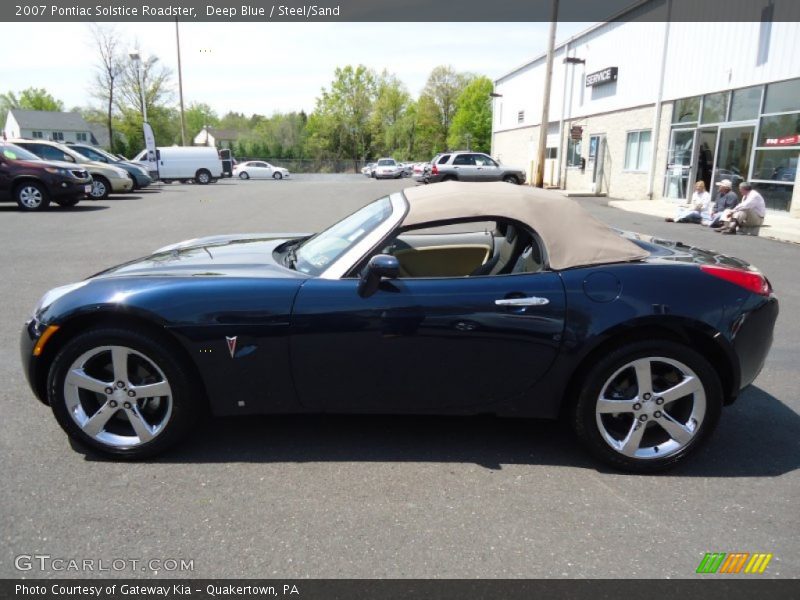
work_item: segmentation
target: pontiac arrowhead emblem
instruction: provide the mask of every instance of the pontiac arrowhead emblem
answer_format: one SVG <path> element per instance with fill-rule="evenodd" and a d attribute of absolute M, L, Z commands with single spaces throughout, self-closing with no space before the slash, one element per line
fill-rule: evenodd
<path fill-rule="evenodd" d="M 230 354 L 231 358 L 234 358 L 234 356 L 236 349 L 237 340 L 237 336 L 229 337 L 226 336 L 226 340 L 227 344 Z"/>

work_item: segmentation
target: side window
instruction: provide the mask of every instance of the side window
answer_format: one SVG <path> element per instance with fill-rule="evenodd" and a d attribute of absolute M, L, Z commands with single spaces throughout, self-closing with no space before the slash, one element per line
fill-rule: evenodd
<path fill-rule="evenodd" d="M 52 131 L 52 139 L 55 141 L 63 141 L 64 137 L 63 132 L 58 131 L 54 131 L 53 133 Z"/>
<path fill-rule="evenodd" d="M 476 166 L 497 166 L 494 160 L 486 155 L 480 154 L 476 154 L 472 156 L 474 156 Z"/>
<path fill-rule="evenodd" d="M 437 164 L 446 164 L 449 160 L 451 155 L 448 154 L 446 155 L 441 156 L 437 162 Z"/>
<path fill-rule="evenodd" d="M 453 166 L 460 165 L 475 165 L 474 155 L 467 154 L 456 155 L 453 161 Z"/>
<path fill-rule="evenodd" d="M 468 277 L 533 273 L 543 270 L 542 252 L 538 238 L 520 225 L 507 222 L 481 221 L 470 221 L 445 225 L 427 224 L 404 232 L 392 240 L 380 253 L 394 255 L 400 264 L 400 278 L 410 278 Z"/>

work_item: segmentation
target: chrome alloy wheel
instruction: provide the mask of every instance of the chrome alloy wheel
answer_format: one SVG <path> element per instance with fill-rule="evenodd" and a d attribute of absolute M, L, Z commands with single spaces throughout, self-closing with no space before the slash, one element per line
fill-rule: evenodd
<path fill-rule="evenodd" d="M 20 189 L 18 194 L 19 200 L 26 208 L 33 209 L 40 207 L 44 199 L 42 192 L 37 187 L 28 185 L 29 186 L 24 186 Z"/>
<path fill-rule="evenodd" d="M 100 346 L 85 352 L 72 363 L 65 378 L 63 392 L 68 413 L 85 434 L 102 444 L 120 449 L 133 448 L 153 440 L 164 430 L 172 414 L 172 390 L 164 373 L 153 361 L 143 354 L 125 346 Z"/>
<path fill-rule="evenodd" d="M 90 194 L 93 198 L 102 198 L 106 193 L 106 185 L 101 181 L 96 179 L 92 181 L 92 186 Z"/>
<path fill-rule="evenodd" d="M 639 459 L 665 458 L 680 451 L 692 441 L 702 425 L 707 405 L 705 390 L 700 378 L 691 368 L 676 360 L 663 357 L 645 357 L 628 363 L 611 375 L 603 385 L 597 399 L 595 411 L 598 430 L 604 440 L 612 449 L 626 456 Z"/>

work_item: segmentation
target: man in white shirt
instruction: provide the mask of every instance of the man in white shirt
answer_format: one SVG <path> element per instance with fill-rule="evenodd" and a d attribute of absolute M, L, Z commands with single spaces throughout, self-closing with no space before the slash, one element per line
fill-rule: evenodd
<path fill-rule="evenodd" d="M 761 194 L 754 190 L 750 183 L 742 182 L 739 187 L 742 194 L 742 201 L 732 209 L 727 227 L 720 231 L 724 234 L 735 234 L 740 227 L 747 226 L 759 226 L 763 224 L 766 213 L 765 201 Z"/>

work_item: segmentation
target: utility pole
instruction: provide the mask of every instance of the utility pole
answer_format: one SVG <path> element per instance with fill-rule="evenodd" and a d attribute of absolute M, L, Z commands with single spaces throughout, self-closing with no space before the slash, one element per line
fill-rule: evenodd
<path fill-rule="evenodd" d="M 177 17 L 175 23 L 178 68 L 179 90 L 181 136 L 182 146 L 186 145 L 185 123 L 184 110 L 184 105 L 182 83 L 181 54 L 180 48 L 179 25 Z"/>
<path fill-rule="evenodd" d="M 557 24 L 559 0 L 553 0 L 547 53 L 546 58 L 546 66 L 542 106 L 542 114 L 541 118 L 536 163 L 536 168 L 533 183 L 535 187 L 543 188 L 544 184 L 544 166 L 549 117 L 550 90 L 551 86 L 555 40 Z"/>

